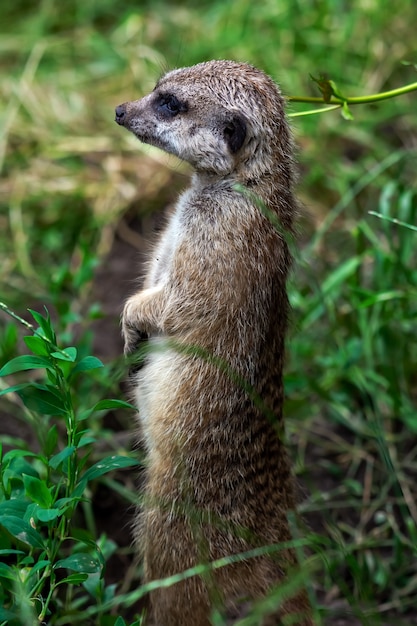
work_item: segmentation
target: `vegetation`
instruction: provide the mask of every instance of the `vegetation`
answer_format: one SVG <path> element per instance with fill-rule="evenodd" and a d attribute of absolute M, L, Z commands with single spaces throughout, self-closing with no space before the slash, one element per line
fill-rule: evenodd
<path fill-rule="evenodd" d="M 125 376 L 118 345 L 118 312 L 131 287 L 133 246 L 143 247 L 137 231 L 147 228 L 150 212 L 172 200 L 165 189 L 183 184 L 184 166 L 150 148 L 145 148 L 113 124 L 114 105 L 147 92 L 163 69 L 215 58 L 249 60 L 275 77 L 289 96 L 321 97 L 315 77 L 327 76 L 344 98 L 389 91 L 415 82 L 415 28 L 417 9 L 414 0 L 399 0 L 394 7 L 374 0 L 345 2 L 322 0 L 211 2 L 102 2 L 16 0 L 2 8 L 1 39 L 0 232 L 1 300 L 4 304 L 0 319 L 0 408 L 2 452 L 0 470 L 0 625 L 140 624 L 140 566 L 134 565 L 130 544 L 105 525 L 96 504 L 104 495 L 127 516 L 124 534 L 128 534 L 129 507 L 139 499 L 133 470 L 121 470 L 141 460 L 124 433 L 132 430 L 133 414 L 127 407 L 121 383 Z M 417 280 L 416 93 L 405 93 L 400 97 L 345 108 L 355 119 L 348 121 L 337 111 L 293 118 L 301 173 L 298 193 L 307 207 L 300 226 L 300 251 L 290 288 L 293 316 L 286 372 L 287 435 L 304 496 L 300 508 L 309 527 L 293 532 L 300 550 L 306 550 L 305 578 L 320 622 L 331 625 L 342 615 L 348 624 L 410 624 L 417 611 L 417 396 L 416 363 Z M 294 101 L 288 105 L 292 115 L 316 106 Z M 241 621 L 242 626 L 259 623 L 259 615 Z M 116 263 L 123 266 L 115 280 Z"/>

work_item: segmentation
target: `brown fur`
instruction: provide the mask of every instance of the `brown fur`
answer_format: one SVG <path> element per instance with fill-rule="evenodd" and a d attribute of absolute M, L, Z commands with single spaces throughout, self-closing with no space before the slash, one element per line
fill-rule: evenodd
<path fill-rule="evenodd" d="M 292 143 L 279 90 L 269 77 L 249 65 L 225 61 L 214 61 L 168 73 L 160 79 L 152 93 L 141 100 L 118 106 L 115 119 L 142 140 L 185 159 L 196 168 L 191 187 L 179 198 L 177 206 L 153 254 L 143 289 L 128 300 L 123 313 L 123 331 L 127 354 L 135 349 L 139 332 L 149 334 L 151 351 L 136 380 L 136 395 L 148 457 L 145 504 L 139 516 L 137 538 L 144 557 L 146 581 L 167 577 L 199 564 L 257 547 L 291 540 L 286 512 L 294 508 L 293 486 L 288 458 L 282 440 L 282 425 L 284 337 L 287 323 L 286 279 L 291 260 L 283 232 L 291 233 L 296 204 L 293 193 Z M 251 604 L 285 579 L 287 570 L 297 563 L 293 552 L 288 549 L 273 556 L 257 557 L 151 592 L 151 621 L 157 626 L 209 626 L 211 609 L 217 608 L 232 620 L 249 612 Z M 306 592 L 300 591 L 267 617 L 263 624 L 280 624 L 282 616 L 294 613 L 300 616 L 292 623 L 304 626 L 312 625 Z"/>

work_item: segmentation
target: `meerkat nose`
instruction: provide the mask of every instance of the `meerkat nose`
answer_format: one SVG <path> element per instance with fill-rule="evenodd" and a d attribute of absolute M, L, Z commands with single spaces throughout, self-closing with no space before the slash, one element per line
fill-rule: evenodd
<path fill-rule="evenodd" d="M 115 110 L 115 121 L 120 125 L 124 125 L 124 123 L 126 116 L 126 103 L 117 106 Z"/>

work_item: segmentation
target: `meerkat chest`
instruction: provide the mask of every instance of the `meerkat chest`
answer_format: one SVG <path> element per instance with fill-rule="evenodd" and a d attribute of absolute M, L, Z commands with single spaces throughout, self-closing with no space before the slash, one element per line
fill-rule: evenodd
<path fill-rule="evenodd" d="M 162 287 L 167 284 L 170 276 L 174 257 L 181 238 L 180 220 L 177 210 L 171 218 L 156 247 L 154 250 L 150 260 L 150 266 L 146 281 L 146 288 Z"/>
<path fill-rule="evenodd" d="M 175 257 L 181 244 L 187 237 L 187 220 L 184 215 L 189 209 L 190 203 L 190 199 L 193 195 L 193 189 L 187 189 L 180 197 L 173 213 L 171 216 L 166 228 L 153 252 L 150 262 L 150 268 L 146 280 L 146 287 L 162 287 L 167 285 L 172 274 L 172 269 Z"/>

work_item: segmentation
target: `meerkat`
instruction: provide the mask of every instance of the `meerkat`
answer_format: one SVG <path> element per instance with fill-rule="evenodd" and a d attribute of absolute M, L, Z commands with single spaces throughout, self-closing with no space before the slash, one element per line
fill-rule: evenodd
<path fill-rule="evenodd" d="M 291 234 L 297 206 L 293 190 L 292 138 L 284 112 L 284 100 L 277 85 L 265 73 L 249 65 L 230 61 L 212 61 L 165 73 L 148 96 L 116 107 L 116 121 L 145 143 L 156 146 L 188 162 L 194 169 L 191 186 L 182 194 L 152 254 L 142 290 L 126 300 L 122 320 L 126 354 L 132 354 L 144 332 L 149 339 L 149 350 L 134 382 L 139 418 L 148 456 L 144 502 L 137 524 L 137 543 L 143 555 L 145 582 L 157 580 L 262 546 L 291 541 L 287 513 L 295 507 L 294 488 L 282 430 L 284 340 L 288 313 L 286 281 L 291 259 L 285 233 Z M 170 586 L 152 590 L 147 623 L 157 626 L 209 626 L 215 614 L 221 614 L 228 625 L 250 613 L 271 592 L 290 577 L 296 563 L 294 551 L 288 546 L 279 551 L 196 573 Z M 313 625 L 307 593 L 299 588 L 277 606 L 265 603 L 262 625 L 288 623 L 306 626 Z"/>

